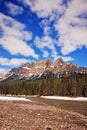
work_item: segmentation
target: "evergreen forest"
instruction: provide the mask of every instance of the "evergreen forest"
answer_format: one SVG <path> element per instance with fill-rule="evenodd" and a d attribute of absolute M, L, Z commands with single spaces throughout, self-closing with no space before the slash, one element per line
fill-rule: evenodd
<path fill-rule="evenodd" d="M 0 82 L 0 94 L 4 94 L 7 95 L 5 94 L 18 95 L 50 95 L 67 96 L 74 96 L 74 97 L 78 96 L 82 96 L 87 97 L 87 75 L 86 73 L 84 74 L 74 74 L 70 76 L 64 76 L 64 75 L 60 78 L 53 78 L 51 77 L 42 79 L 34 80 L 17 80 L 19 79 L 12 80 L 8 80 Z"/>

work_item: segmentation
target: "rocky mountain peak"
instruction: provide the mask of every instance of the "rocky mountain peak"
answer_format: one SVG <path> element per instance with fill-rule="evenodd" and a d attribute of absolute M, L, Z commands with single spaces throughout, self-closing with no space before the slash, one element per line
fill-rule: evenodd
<path fill-rule="evenodd" d="M 14 72 L 13 73 L 17 72 L 17 68 L 12 68 L 10 72 Z"/>
<path fill-rule="evenodd" d="M 33 79 L 43 78 L 47 78 L 48 75 L 48 77 L 50 76 L 59 77 L 63 75 L 63 73 L 67 72 L 66 73 L 66 74 L 79 73 L 87 73 L 87 68 L 82 68 L 77 66 L 76 64 L 72 63 L 67 64 L 66 61 L 65 63 L 61 57 L 60 58 L 56 58 L 58 59 L 54 62 L 50 59 L 44 60 L 40 60 L 36 62 L 31 64 L 31 63 L 28 62 L 23 65 L 17 69 L 15 68 L 14 68 L 6 75 L 4 79 L 10 78 L 11 79 L 24 79 L 28 80 Z"/>
<path fill-rule="evenodd" d="M 42 65 L 48 65 L 52 64 L 52 63 L 51 59 L 47 59 L 49 60 L 40 60 L 35 63 L 35 64 Z"/>
<path fill-rule="evenodd" d="M 23 67 L 27 67 L 29 68 L 33 65 L 28 62 L 24 64 Z"/>
<path fill-rule="evenodd" d="M 55 64 L 65 64 L 66 62 L 65 63 L 61 57 L 57 58 L 57 60 L 55 62 Z"/>

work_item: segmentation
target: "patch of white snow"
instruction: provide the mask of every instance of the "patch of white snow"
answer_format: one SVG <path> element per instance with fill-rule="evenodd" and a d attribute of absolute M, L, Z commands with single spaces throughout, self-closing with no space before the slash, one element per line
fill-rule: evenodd
<path fill-rule="evenodd" d="M 31 70 L 31 68 L 25 67 L 23 67 L 24 69 Z"/>
<path fill-rule="evenodd" d="M 0 100 L 3 101 L 32 101 L 28 99 L 27 99 L 23 97 L 13 97 L 9 96 L 11 97 L 7 96 L 0 96 Z"/>
<path fill-rule="evenodd" d="M 41 96 L 42 98 L 51 99 L 64 100 L 79 101 L 87 101 L 87 97 L 70 97 L 58 96 Z"/>

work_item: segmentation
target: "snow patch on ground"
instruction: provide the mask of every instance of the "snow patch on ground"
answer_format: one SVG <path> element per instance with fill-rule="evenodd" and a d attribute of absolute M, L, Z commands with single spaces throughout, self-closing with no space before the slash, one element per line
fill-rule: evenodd
<path fill-rule="evenodd" d="M 6 96 L 0 96 L 0 100 L 2 101 L 6 100 L 4 101 L 32 101 L 23 97 L 18 97 Z"/>
<path fill-rule="evenodd" d="M 76 97 L 72 98 L 74 97 L 70 97 L 58 96 L 41 96 L 41 98 L 52 99 L 65 100 L 78 101 L 87 101 L 87 97 Z"/>

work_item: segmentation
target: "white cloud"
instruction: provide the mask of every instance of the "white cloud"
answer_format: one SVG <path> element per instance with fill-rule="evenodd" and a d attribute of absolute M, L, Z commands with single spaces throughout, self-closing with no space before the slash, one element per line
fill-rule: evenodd
<path fill-rule="evenodd" d="M 43 30 L 44 35 L 50 35 L 52 30 L 50 26 L 50 21 L 48 19 L 44 19 L 40 22 L 40 26 Z"/>
<path fill-rule="evenodd" d="M 65 62 L 69 62 L 74 61 L 74 58 L 70 56 L 63 56 L 59 55 L 59 56 L 55 58 L 55 62 L 58 58 L 63 58 L 61 59 Z"/>
<path fill-rule="evenodd" d="M 43 57 L 48 58 L 49 54 L 47 51 L 43 50 Z"/>
<path fill-rule="evenodd" d="M 0 68 L 0 77 L 6 74 L 7 72 L 8 71 L 3 68 Z"/>
<path fill-rule="evenodd" d="M 51 50 L 52 52 L 51 57 L 56 58 L 57 56 L 57 52 L 54 45 L 56 41 L 49 36 L 44 36 L 41 38 L 40 39 L 37 35 L 34 42 L 36 46 L 36 47 L 40 48 L 44 54 L 44 49 L 47 48 Z"/>
<path fill-rule="evenodd" d="M 44 35 L 49 35 L 50 33 L 49 22 L 54 21 L 55 25 L 55 30 L 59 31 L 58 32 L 58 46 L 61 46 L 61 53 L 64 55 L 66 55 L 74 51 L 78 48 L 80 48 L 84 45 L 85 45 L 87 49 L 87 0 L 71 0 L 67 1 L 67 6 L 63 4 L 64 0 L 30 0 L 24 0 L 24 4 L 30 7 L 31 11 L 36 13 L 38 17 L 45 18 L 45 20 L 42 20 L 42 24 L 45 26 L 42 26 L 42 27 L 44 31 Z M 86 19 L 85 17 L 86 15 Z"/>
<path fill-rule="evenodd" d="M 64 54 L 65 55 L 70 53 L 74 51 L 78 48 L 81 48 L 84 44 L 87 48 L 87 19 L 84 17 L 87 16 L 87 1 L 85 0 L 73 0 L 68 2 L 68 6 L 63 16 L 60 18 L 55 26 L 55 27 L 58 32 L 60 37 L 59 39 L 58 46 L 60 45 L 62 49 L 61 50 L 62 54 Z"/>
<path fill-rule="evenodd" d="M 13 36 L 26 41 L 29 40 L 33 39 L 32 38 L 32 32 L 29 31 L 25 31 L 25 25 L 19 22 L 12 18 L 1 13 L 0 14 L 0 26 L 4 32 L 4 36 Z"/>
<path fill-rule="evenodd" d="M 69 56 L 64 56 L 66 57 L 61 56 L 61 58 L 66 62 L 75 60 L 73 59 L 75 58 L 73 58 Z"/>
<path fill-rule="evenodd" d="M 23 36 L 23 40 L 27 41 L 32 39 L 32 32 L 27 31 L 23 31 L 23 35 L 21 36 Z"/>
<path fill-rule="evenodd" d="M 50 27 L 46 26 L 44 28 L 44 35 L 46 35 L 46 36 L 50 34 L 51 34 L 51 32 Z"/>
<path fill-rule="evenodd" d="M 6 2 L 5 4 L 6 6 L 9 10 L 9 14 L 13 15 L 11 16 L 15 16 L 21 14 L 22 14 L 23 10 L 23 8 L 10 2 L 8 3 Z"/>
<path fill-rule="evenodd" d="M 50 21 L 47 19 L 43 19 L 42 21 L 41 19 L 40 26 L 42 27 L 50 25 Z"/>
<path fill-rule="evenodd" d="M 56 11 L 59 13 L 63 13 L 64 9 L 63 5 L 60 4 L 62 4 L 62 0 L 49 0 L 51 1 L 47 0 L 23 0 L 25 1 L 19 0 L 20 1 L 21 1 L 26 5 L 30 7 L 30 9 L 38 15 L 38 17 L 43 17 L 43 18 L 54 15 Z"/>
<path fill-rule="evenodd" d="M 21 1 L 23 0 L 17 0 L 22 2 L 30 8 L 32 12 L 36 13 L 38 17 L 45 18 L 44 20 L 43 18 L 39 26 L 43 28 L 43 32 L 44 36 L 42 37 L 41 38 L 36 36 L 35 41 L 34 40 L 36 47 L 38 47 L 43 52 L 43 56 L 46 57 L 47 57 L 50 55 L 55 58 L 57 57 L 57 52 L 55 46 L 56 40 L 52 39 L 50 36 L 51 32 L 53 32 L 56 30 L 58 33 L 58 40 L 57 45 L 61 47 L 61 53 L 64 55 L 66 55 L 74 51 L 78 48 L 80 48 L 85 45 L 87 48 L 87 0 L 71 0 L 67 1 L 67 6 L 66 6 L 62 4 L 63 0 L 27 0 Z M 27 44 L 26 43 L 27 41 L 32 39 L 32 32 L 28 31 L 25 30 L 25 25 L 9 17 L 2 14 L 0 14 L 0 26 L 3 31 L 4 35 L 2 37 L 0 41 L 0 44 L 12 54 L 20 54 L 26 56 L 31 56 L 35 58 L 38 58 L 38 55 L 36 55 L 33 49 Z M 70 57 L 66 57 L 65 61 L 66 60 L 74 60 Z M 48 52 L 47 52 L 45 48 L 52 50 Z M 55 29 L 55 30 L 52 29 L 56 28 Z M 55 26 L 54 24 L 55 22 Z"/>
<path fill-rule="evenodd" d="M 29 60 L 21 58 L 20 59 L 18 58 L 13 58 L 11 59 L 0 57 L 0 65 L 9 66 L 16 67 L 21 65 L 27 62 L 29 62 Z"/>
<path fill-rule="evenodd" d="M 3 35 L 0 40 L 0 46 L 1 44 L 3 48 L 4 46 L 4 49 L 8 50 L 10 53 L 14 55 L 19 54 L 26 56 L 31 56 L 35 58 L 38 58 L 38 55 L 36 54 L 35 53 L 33 49 L 34 48 L 32 48 L 26 43 L 27 41 L 32 39 L 32 32 L 28 31 L 25 30 L 25 25 L 19 22 L 12 18 L 1 13 L 0 14 L 0 26 L 3 31 Z"/>
<path fill-rule="evenodd" d="M 17 39 L 19 38 L 13 37 L 7 37 L 3 38 L 0 40 L 2 44 L 3 47 L 8 50 L 11 54 L 15 55 L 16 54 L 20 54 L 26 56 L 32 56 L 36 58 L 38 57 L 36 56 L 38 55 L 34 54 L 34 50 L 27 45 L 26 43 L 21 40 Z M 3 45 L 3 43 L 4 43 L 4 44 Z M 8 43 L 9 43 L 9 44 L 8 45 Z"/>

